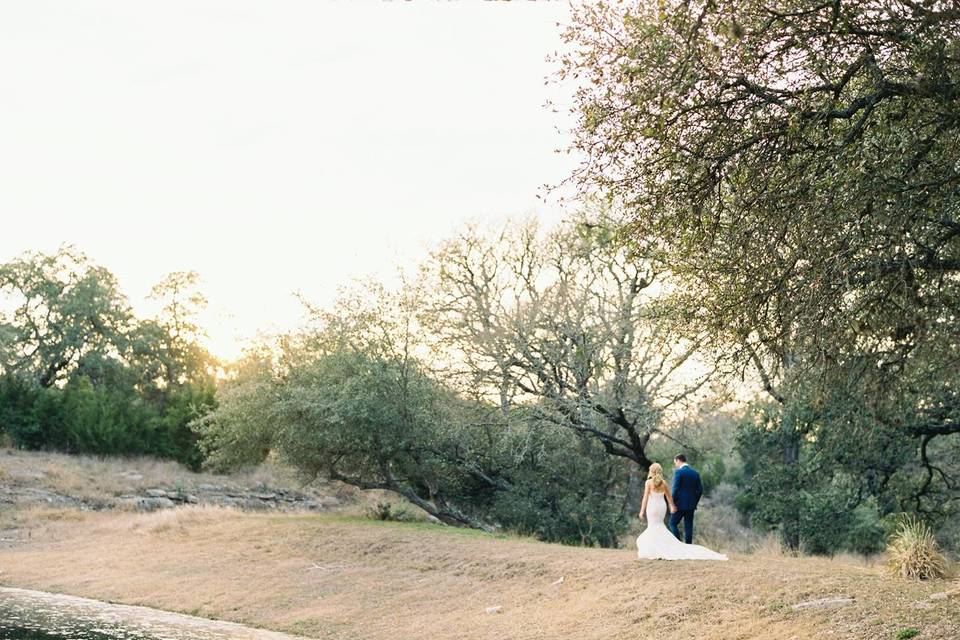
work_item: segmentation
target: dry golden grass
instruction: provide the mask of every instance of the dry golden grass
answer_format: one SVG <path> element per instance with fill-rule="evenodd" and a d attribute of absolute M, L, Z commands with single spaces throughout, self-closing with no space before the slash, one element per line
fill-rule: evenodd
<path fill-rule="evenodd" d="M 139 515 L 130 513 L 64 514 L 59 521 L 52 513 L 33 514 L 44 521 L 44 533 L 17 547 L 0 551 L 0 583 L 154 607 L 253 624 L 317 638 L 358 639 L 474 638 L 699 638 L 703 640 L 762 638 L 891 638 L 904 627 L 920 629 L 923 638 L 947 640 L 960 637 L 960 608 L 955 597 L 930 597 L 953 588 L 945 582 L 904 582 L 891 579 L 882 568 L 836 560 L 789 557 L 775 550 L 748 556 L 735 555 L 728 563 L 638 562 L 630 551 L 573 548 L 505 537 L 500 538 L 423 523 L 400 524 L 324 515 L 251 514 L 213 508 L 186 508 L 169 512 Z M 795 603 L 833 596 L 853 596 L 855 603 L 840 609 L 793 611 Z"/>
<path fill-rule="evenodd" d="M 265 485 L 286 488 L 298 488 L 303 484 L 289 469 L 267 464 L 248 471 L 227 476 L 208 473 L 193 473 L 178 463 L 147 457 L 112 458 L 47 452 L 34 452 L 0 448 L 0 482 L 6 482 L 37 486 L 65 495 L 94 502 L 110 502 L 111 498 L 125 494 L 138 493 L 148 488 L 161 487 L 178 488 L 188 492 L 202 484 L 219 485 L 225 483 L 242 487 Z"/>
<path fill-rule="evenodd" d="M 887 549 L 889 567 L 893 574 L 905 579 L 922 580 L 944 578 L 950 574 L 950 563 L 941 551 L 932 530 L 923 522 L 916 518 L 907 516 L 901 519 Z"/>
<path fill-rule="evenodd" d="M 107 526 L 104 530 L 109 532 L 109 525 L 115 527 L 118 534 L 123 534 L 127 532 L 141 532 L 147 534 L 176 534 L 185 535 L 229 517 L 238 513 L 235 509 L 217 506 L 190 506 L 182 508 L 166 510 L 140 515 L 129 515 L 109 521 Z"/>

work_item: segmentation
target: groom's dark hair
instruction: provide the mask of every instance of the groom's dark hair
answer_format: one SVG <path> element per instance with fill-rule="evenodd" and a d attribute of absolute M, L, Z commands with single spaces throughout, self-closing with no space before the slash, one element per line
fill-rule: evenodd
<path fill-rule="evenodd" d="M 680 462 L 684 463 L 686 462 L 686 458 L 684 454 L 677 454 L 674 459 Z"/>

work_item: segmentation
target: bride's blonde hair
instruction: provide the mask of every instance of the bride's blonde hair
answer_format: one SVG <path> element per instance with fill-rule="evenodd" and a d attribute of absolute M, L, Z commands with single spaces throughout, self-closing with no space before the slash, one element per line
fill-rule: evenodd
<path fill-rule="evenodd" d="M 655 490 L 665 486 L 662 467 L 659 463 L 653 463 L 649 468 L 648 475 L 648 479 L 652 481 L 652 486 Z"/>

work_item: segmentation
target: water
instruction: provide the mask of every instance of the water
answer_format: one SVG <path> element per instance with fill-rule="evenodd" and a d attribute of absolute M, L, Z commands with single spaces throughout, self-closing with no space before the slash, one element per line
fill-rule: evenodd
<path fill-rule="evenodd" d="M 237 624 L 182 615 L 147 608 L 112 604 L 68 596 L 0 587 L 0 640 L 299 640 L 294 636 L 257 629 Z"/>
<path fill-rule="evenodd" d="M 122 630 L 94 630 L 88 627 L 82 622 L 78 622 L 68 625 L 59 625 L 47 628 L 56 630 L 48 631 L 33 625 L 22 626 L 5 622 L 0 622 L 0 640 L 115 640 L 119 639 L 132 640 L 148 640 L 147 636 L 134 635 Z M 0 616 L 4 616 L 6 612 L 0 611 Z"/>
<path fill-rule="evenodd" d="M 156 638 L 140 633 L 132 633 L 117 624 L 83 611 L 82 608 L 69 606 L 58 609 L 49 608 L 54 603 L 44 598 L 38 598 L 31 595 L 6 593 L 0 592 L 0 640 L 152 640 Z"/>

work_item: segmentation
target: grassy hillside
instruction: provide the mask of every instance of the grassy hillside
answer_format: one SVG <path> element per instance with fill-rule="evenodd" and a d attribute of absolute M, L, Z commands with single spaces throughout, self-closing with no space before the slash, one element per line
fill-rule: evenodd
<path fill-rule="evenodd" d="M 10 517 L 9 510 L 41 506 L 72 507 L 85 510 L 136 509 L 136 499 L 158 489 L 195 497 L 200 504 L 233 504 L 243 506 L 254 496 L 279 492 L 288 500 L 262 501 L 261 507 L 304 508 L 340 512 L 363 512 L 369 497 L 343 484 L 318 481 L 306 486 L 288 469 L 271 465 L 263 465 L 247 472 L 228 475 L 191 472 L 178 463 L 146 457 L 109 458 L 26 451 L 0 448 L 0 526 L 4 516 Z"/>
<path fill-rule="evenodd" d="M 34 511 L 30 517 L 34 533 L 28 542 L 0 551 L 0 583 L 192 613 L 329 639 L 481 638 L 893 638 L 904 629 L 919 629 L 921 638 L 955 639 L 960 633 L 960 607 L 955 583 L 904 583 L 888 578 L 880 569 L 848 562 L 758 554 L 732 557 L 730 563 L 637 562 L 630 551 L 572 548 L 513 538 L 498 538 L 436 525 L 386 523 L 336 515 L 254 514 L 213 507 L 188 507 L 149 514 Z M 835 596 L 851 596 L 855 602 L 841 608 L 793 610 L 795 603 Z"/>

